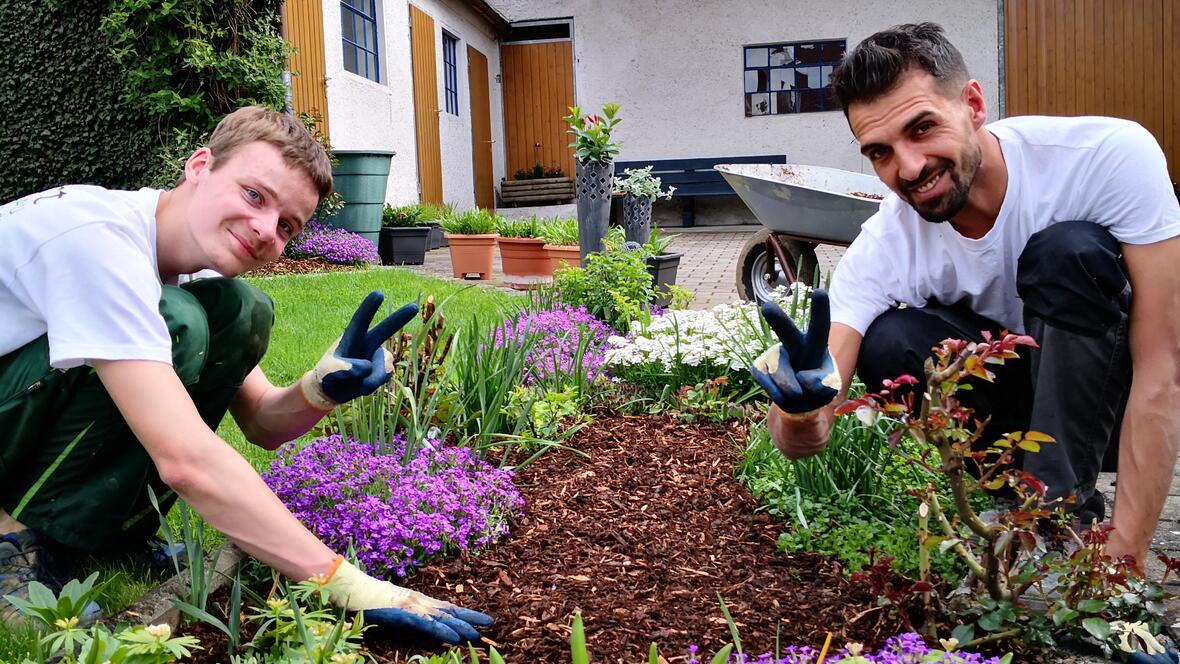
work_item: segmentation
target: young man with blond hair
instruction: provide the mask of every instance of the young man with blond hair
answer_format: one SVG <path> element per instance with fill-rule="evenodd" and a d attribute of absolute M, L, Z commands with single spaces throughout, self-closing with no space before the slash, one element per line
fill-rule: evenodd
<path fill-rule="evenodd" d="M 249 106 L 224 117 L 207 144 L 187 158 L 181 179 L 173 190 L 115 191 L 93 186 L 62 186 L 0 206 L 0 369 L 0 594 L 26 594 L 30 580 L 55 581 L 45 566 L 47 545 L 94 551 L 130 548 L 152 536 L 158 524 L 147 493 L 180 498 L 245 551 L 291 578 L 333 577 L 333 601 L 346 609 L 365 612 L 367 622 L 388 624 L 447 642 L 473 641 L 490 617 L 369 577 L 326 547 L 293 517 L 245 460 L 214 433 L 225 412 L 231 413 L 250 442 L 270 450 L 305 433 L 336 405 L 373 391 L 389 379 L 382 343 L 414 317 L 417 306 L 408 304 L 368 329 L 383 297 L 376 291 L 365 298 L 341 338 L 301 380 L 284 388 L 271 384 L 258 365 L 266 349 L 274 316 L 272 301 L 256 288 L 233 277 L 277 258 L 331 189 L 331 166 L 324 151 L 294 119 L 265 109 Z M 0 615 L 11 623 L 21 619 L 10 605 Z"/>

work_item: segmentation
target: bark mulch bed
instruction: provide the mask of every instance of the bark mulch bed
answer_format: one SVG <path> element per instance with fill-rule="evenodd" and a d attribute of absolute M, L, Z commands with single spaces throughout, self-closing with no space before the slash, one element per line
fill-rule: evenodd
<path fill-rule="evenodd" d="M 569 663 L 569 624 L 575 612 L 582 612 L 592 662 L 646 662 L 650 642 L 657 642 L 665 662 L 684 662 L 691 643 L 709 657 L 731 639 L 717 598 L 720 592 L 737 626 L 745 653 L 772 652 L 777 629 L 783 649 L 790 644 L 821 646 L 830 631 L 833 651 L 851 640 L 874 649 L 903 628 L 865 589 L 848 583 L 837 564 L 810 553 L 779 553 L 775 540 L 784 527 L 765 514 L 732 473 L 746 431 L 741 425 L 685 424 L 668 417 L 608 416 L 599 417 L 569 442 L 586 456 L 554 451 L 518 472 L 517 481 L 527 505 L 506 539 L 478 555 L 439 561 L 424 568 L 402 585 L 493 615 L 497 621 L 482 634 L 511 663 L 540 662 Z M 366 635 L 366 648 L 377 662 L 400 662 L 432 650 L 371 629 Z M 183 632 L 200 637 L 204 650 L 194 652 L 193 663 L 228 661 L 223 636 L 205 624 L 189 624 Z M 224 589 L 212 602 L 224 606 Z"/>
<path fill-rule="evenodd" d="M 348 271 L 362 269 L 367 266 L 334 264 L 321 258 L 297 259 L 292 259 L 285 256 L 280 257 L 255 269 L 242 274 L 245 277 L 255 277 L 297 275 L 336 271 Z"/>
<path fill-rule="evenodd" d="M 746 653 L 773 651 L 777 628 L 782 645 L 807 644 L 819 647 L 830 630 L 834 648 L 852 640 L 875 648 L 903 627 L 876 606 L 874 596 L 846 581 L 837 565 L 816 555 L 779 553 L 775 542 L 783 526 L 765 515 L 732 473 L 745 429 L 734 425 L 682 424 L 670 418 L 602 416 L 570 442 L 589 458 L 556 451 L 518 472 L 517 482 L 527 503 L 509 538 L 479 555 L 432 563 L 404 585 L 495 616 L 497 622 L 483 633 L 510 662 L 569 662 L 569 623 L 576 610 L 582 613 L 592 660 L 599 662 L 645 662 L 650 643 L 656 641 L 668 661 L 683 661 L 690 643 L 711 654 L 731 640 L 716 596 L 720 593 L 736 623 Z M 367 637 L 367 645 L 378 661 L 398 661 L 415 652 Z"/>

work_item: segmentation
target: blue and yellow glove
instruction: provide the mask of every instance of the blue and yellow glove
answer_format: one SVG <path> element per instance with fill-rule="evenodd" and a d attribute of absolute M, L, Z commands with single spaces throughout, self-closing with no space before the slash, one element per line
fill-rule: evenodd
<path fill-rule="evenodd" d="M 346 561 L 339 559 L 338 567 L 329 575 L 328 589 L 333 603 L 347 610 L 361 612 L 366 625 L 377 625 L 446 644 L 460 644 L 479 640 L 480 636 L 476 628 L 489 626 L 494 619 L 480 612 L 471 610 L 371 577 Z"/>
<path fill-rule="evenodd" d="M 356 397 L 370 394 L 389 380 L 391 368 L 389 356 L 382 345 L 406 325 L 418 313 L 418 306 L 413 303 L 405 305 L 388 316 L 370 330 L 369 325 L 383 300 L 383 294 L 374 290 L 363 300 L 340 338 L 330 346 L 313 369 L 305 374 L 301 381 L 301 388 L 308 403 L 322 410 L 329 410 Z"/>
<path fill-rule="evenodd" d="M 827 294 L 821 290 L 814 290 L 811 295 L 811 312 L 806 333 L 800 332 L 791 319 L 775 302 L 767 301 L 761 307 L 762 315 L 781 342 L 770 348 L 755 360 L 750 369 L 753 378 L 788 417 L 803 418 L 831 403 L 840 391 L 841 383 L 839 372 L 827 348 L 830 325 L 830 307 Z"/>

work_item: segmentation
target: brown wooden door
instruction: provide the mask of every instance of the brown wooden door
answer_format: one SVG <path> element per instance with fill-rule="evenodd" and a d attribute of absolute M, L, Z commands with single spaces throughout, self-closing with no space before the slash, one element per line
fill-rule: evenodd
<path fill-rule="evenodd" d="M 533 44 L 506 44 L 501 47 L 501 65 L 503 80 L 506 169 L 509 177 L 519 170 L 530 169 L 539 162 L 546 169 L 558 167 L 568 176 L 573 176 L 573 152 L 568 146 L 571 140 L 561 119 L 573 104 L 573 74 L 572 41 L 559 41 Z"/>
<path fill-rule="evenodd" d="M 440 131 L 434 20 L 411 3 L 409 7 L 410 17 L 412 71 L 420 202 L 443 204 Z"/>
<path fill-rule="evenodd" d="M 493 180 L 492 143 L 487 57 L 468 44 L 467 51 L 472 147 L 474 197 L 477 206 L 487 209 L 495 209 L 495 196 Z"/>
<path fill-rule="evenodd" d="M 288 43 L 296 49 L 289 62 L 289 70 L 292 75 L 291 89 L 293 110 L 296 115 L 308 113 L 316 117 L 318 129 L 325 137 L 329 136 L 328 109 L 326 93 L 326 78 L 324 48 L 324 36 L 321 3 L 317 0 L 287 0 L 284 8 L 286 36 Z"/>
<path fill-rule="evenodd" d="M 1180 179 L 1180 111 L 1177 103 L 1180 75 L 1180 3 L 1175 0 L 1006 0 L 1004 7 L 1005 33 L 1005 101 L 1007 114 L 1088 115 L 1116 116 L 1137 121 L 1151 131 L 1164 149 L 1172 179 Z"/>

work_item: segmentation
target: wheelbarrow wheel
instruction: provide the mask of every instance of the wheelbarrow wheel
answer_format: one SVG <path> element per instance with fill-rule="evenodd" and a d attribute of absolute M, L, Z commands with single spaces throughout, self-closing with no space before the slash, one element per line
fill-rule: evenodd
<path fill-rule="evenodd" d="M 752 237 L 743 248 L 737 260 L 736 286 L 740 298 L 747 301 L 763 302 L 769 299 L 772 291 L 779 286 L 785 286 L 797 280 L 796 275 L 802 275 L 802 281 L 810 283 L 815 275 L 818 264 L 814 244 L 778 236 L 778 240 L 790 262 L 787 266 L 781 265 L 779 260 L 774 260 L 775 274 L 773 280 L 767 275 L 768 262 L 772 257 L 767 251 L 767 240 L 771 234 L 771 230 L 763 229 Z"/>

